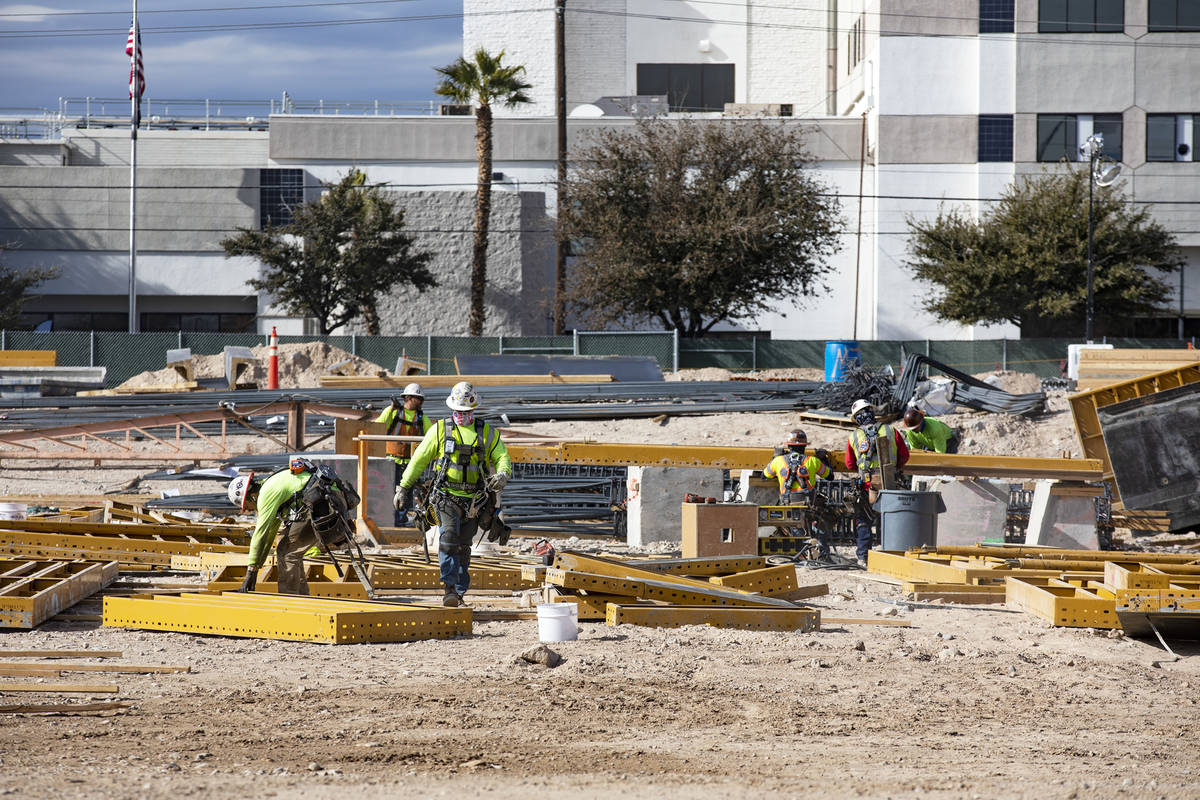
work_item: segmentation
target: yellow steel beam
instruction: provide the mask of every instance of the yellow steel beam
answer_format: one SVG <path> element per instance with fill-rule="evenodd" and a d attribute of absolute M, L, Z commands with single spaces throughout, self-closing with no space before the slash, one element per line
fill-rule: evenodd
<path fill-rule="evenodd" d="M 762 556 L 718 556 L 712 557 L 643 560 L 639 559 L 629 559 L 631 565 L 654 572 L 697 577 L 704 577 L 718 575 L 728 575 L 766 567 L 766 558 Z"/>
<path fill-rule="evenodd" d="M 556 553 L 554 564 L 556 568 L 643 582 L 647 588 L 643 597 L 677 603 L 687 602 L 698 603 L 707 603 L 793 607 L 786 601 L 750 594 L 736 590 L 720 589 L 707 582 L 683 576 L 657 573 L 633 566 L 629 563 L 566 551 Z"/>
<path fill-rule="evenodd" d="M 1121 624 L 1116 614 L 1116 604 L 1113 599 L 1100 597 L 1097 593 L 1054 578 L 1027 578 L 1009 577 L 1006 581 L 1006 604 L 1035 615 L 1050 622 L 1056 626 L 1104 628 L 1119 628 Z"/>
<path fill-rule="evenodd" d="M 0 628 L 21 628 L 30 629 L 112 583 L 118 575 L 118 564 L 114 561 L 106 563 L 27 561 L 0 560 Z"/>
<path fill-rule="evenodd" d="M 80 535 L 67 535 L 0 530 L 0 555 L 42 559 L 75 559 L 91 561 L 117 561 L 123 564 L 134 563 L 169 566 L 172 555 L 197 555 L 206 551 L 229 552 L 246 552 L 246 546 L 173 541 L 169 542 L 145 539 Z"/>
<path fill-rule="evenodd" d="M 612 626 L 627 624 L 655 627 L 679 627 L 687 625 L 708 625 L 714 627 L 753 630 L 788 630 L 805 632 L 820 629 L 820 612 L 814 609 L 802 608 L 714 608 L 710 606 L 693 607 L 689 606 L 656 606 L 648 604 L 624 605 L 609 603 L 607 607 L 606 623 Z"/>
<path fill-rule="evenodd" d="M 447 638 L 471 633 L 471 610 L 466 608 L 449 609 L 438 607 L 253 593 L 243 594 L 234 592 L 221 594 L 165 595 L 104 598 L 103 624 L 108 626 L 232 636 L 332 643 L 392 642 L 431 638 Z"/>
<path fill-rule="evenodd" d="M 545 581 L 552 585 L 571 590 L 579 590 L 634 598 L 643 596 L 645 592 L 645 583 L 641 581 L 597 575 L 552 567 L 546 570 Z"/>
<path fill-rule="evenodd" d="M 1018 546 L 992 547 L 977 545 L 964 546 L 939 546 L 932 548 L 912 549 L 913 554 L 943 556 L 988 557 L 1002 559 L 1033 558 L 1045 560 L 1059 559 L 1064 560 L 1111 561 L 1134 561 L 1148 563 L 1200 564 L 1200 554 L 1168 553 L 1145 553 L 1141 552 L 1068 549 Z"/>
<path fill-rule="evenodd" d="M 509 448 L 510 458 L 515 462 L 531 463 L 596 464 L 618 466 L 639 466 L 716 467 L 727 469 L 762 469 L 773 456 L 772 448 L 707 446 L 653 445 L 638 443 L 563 443 L 556 445 L 514 445 Z M 985 477 L 1053 478 L 1077 480 L 1096 480 L 1100 479 L 1101 465 L 1097 460 L 949 454 L 913 452 L 905 469 L 910 472 L 934 471 L 938 474 Z M 842 450 L 831 450 L 829 454 L 835 471 L 846 472 Z"/>
<path fill-rule="evenodd" d="M 68 535 L 120 537 L 127 538 L 155 538 L 209 540 L 218 544 L 227 539 L 236 544 L 248 544 L 252 532 L 248 526 L 180 524 L 146 523 L 132 523 L 52 522 L 37 520 L 0 520 L 0 537 L 5 530 Z M 126 513 L 121 510 L 113 510 L 118 514 Z"/>
<path fill-rule="evenodd" d="M 770 596 L 784 595 L 797 590 L 798 586 L 796 567 L 792 563 L 778 566 L 747 571 L 730 575 L 709 578 L 711 582 L 720 586 Z"/>

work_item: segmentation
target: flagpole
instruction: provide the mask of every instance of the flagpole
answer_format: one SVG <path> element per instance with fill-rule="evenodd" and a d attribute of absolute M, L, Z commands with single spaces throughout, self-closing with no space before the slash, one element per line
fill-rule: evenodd
<path fill-rule="evenodd" d="M 131 59 L 131 148 L 129 249 L 129 333 L 137 333 L 139 329 L 137 313 L 136 288 L 136 173 L 137 135 L 140 99 L 140 72 L 137 67 L 140 54 L 140 34 L 137 21 L 137 0 L 132 0 L 133 12 L 132 30 L 133 44 Z"/>

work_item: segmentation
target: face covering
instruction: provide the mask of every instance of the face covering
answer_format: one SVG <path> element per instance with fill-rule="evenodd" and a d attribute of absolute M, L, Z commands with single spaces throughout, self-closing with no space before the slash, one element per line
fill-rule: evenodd
<path fill-rule="evenodd" d="M 462 426 L 469 426 L 473 424 L 474 418 L 474 411 L 456 411 L 458 410 L 452 412 L 452 417 L 454 424 Z"/>

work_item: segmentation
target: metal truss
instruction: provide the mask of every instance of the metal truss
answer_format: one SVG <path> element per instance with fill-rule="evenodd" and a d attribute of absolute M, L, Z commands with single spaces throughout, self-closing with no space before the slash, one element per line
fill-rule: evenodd
<path fill-rule="evenodd" d="M 118 565 L 115 561 L 104 563 L 91 563 L 52 561 L 12 560 L 0 559 L 0 628 L 31 628 L 101 590 L 117 579 Z"/>

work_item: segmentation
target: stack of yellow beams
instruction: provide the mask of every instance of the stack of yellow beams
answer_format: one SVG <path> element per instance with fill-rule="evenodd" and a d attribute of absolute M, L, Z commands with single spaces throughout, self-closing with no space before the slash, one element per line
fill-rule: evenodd
<path fill-rule="evenodd" d="M 900 579 L 912 599 L 940 599 L 952 602 L 1003 602 L 1061 626 L 1109 628 L 1122 627 L 1117 611 L 1129 607 L 1151 612 L 1183 599 L 1200 599 L 1200 557 L 1190 554 L 1074 550 L 1043 548 L 995 548 L 979 546 L 926 548 L 899 553 L 872 550 L 867 564 L 870 572 Z"/>
<path fill-rule="evenodd" d="M 108 562 L 117 561 L 123 565 L 148 565 L 158 567 L 169 567 L 173 556 L 196 555 L 206 552 L 247 552 L 249 533 L 246 529 L 233 526 L 217 526 L 153 522 L 116 523 L 30 520 L 0 520 L 0 556 L 46 559 L 65 559 Z"/>
<path fill-rule="evenodd" d="M 577 603 L 581 619 L 605 619 L 608 625 L 632 624 L 654 627 L 675 627 L 698 624 L 725 628 L 810 631 L 820 628 L 820 611 L 802 607 L 776 595 L 797 592 L 796 573 L 794 565 L 755 569 L 705 580 L 676 573 L 689 567 L 676 561 L 657 572 L 652 564 L 609 559 L 569 552 L 558 553 L 551 568 L 526 567 L 526 578 L 545 580 L 548 594 L 560 601 Z M 705 573 L 720 570 L 719 559 L 693 559 L 695 570 Z"/>

